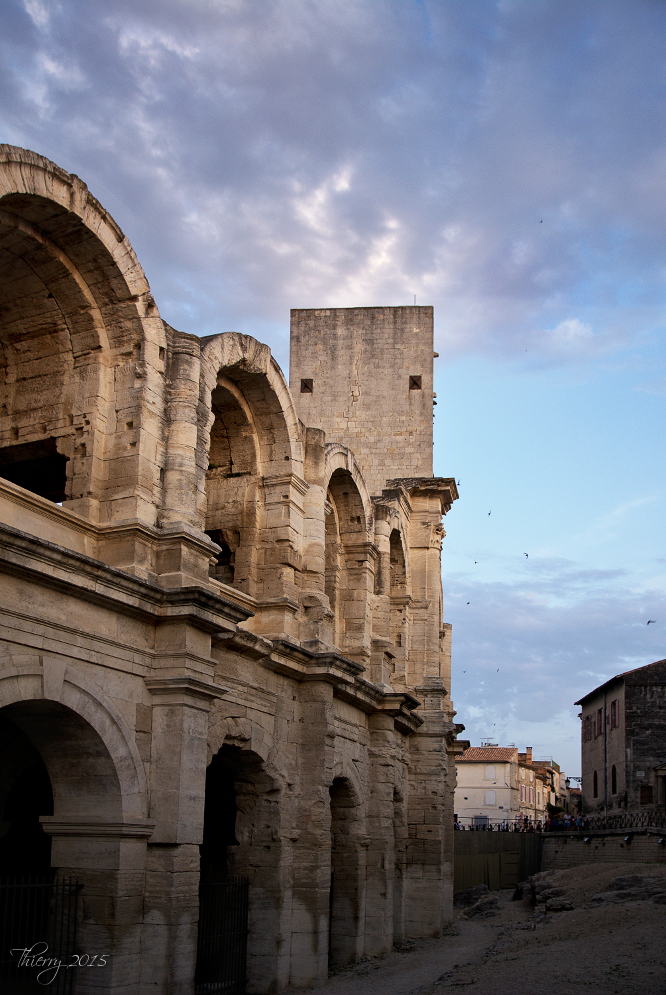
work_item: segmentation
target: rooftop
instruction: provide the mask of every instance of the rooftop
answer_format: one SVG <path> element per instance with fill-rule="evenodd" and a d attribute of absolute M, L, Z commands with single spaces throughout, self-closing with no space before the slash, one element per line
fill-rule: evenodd
<path fill-rule="evenodd" d="M 514 747 L 470 747 L 457 759 L 456 763 L 467 762 L 481 762 L 485 763 L 496 762 L 508 762 L 517 760 L 517 749 Z"/>

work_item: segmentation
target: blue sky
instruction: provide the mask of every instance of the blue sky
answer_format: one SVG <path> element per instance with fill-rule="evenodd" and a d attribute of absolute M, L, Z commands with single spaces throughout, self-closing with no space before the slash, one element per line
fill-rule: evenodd
<path fill-rule="evenodd" d="M 580 773 L 576 699 L 609 676 L 666 656 L 666 553 L 664 549 L 666 354 L 666 112 L 666 4 L 649 0 L 118 0 L 5 0 L 0 11 L 0 140 L 35 150 L 81 176 L 128 235 L 147 274 L 163 317 L 178 329 L 203 335 L 234 329 L 267 341 L 286 369 L 289 307 L 412 304 L 434 304 L 438 352 L 435 473 L 461 479 L 460 498 L 447 517 L 444 550 L 445 616 L 454 626 L 453 698 L 473 744 L 488 736 L 556 759 L 570 774 Z"/>

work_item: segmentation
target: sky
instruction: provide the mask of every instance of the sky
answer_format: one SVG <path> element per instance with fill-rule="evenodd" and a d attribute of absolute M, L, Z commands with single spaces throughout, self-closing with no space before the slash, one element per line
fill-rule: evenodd
<path fill-rule="evenodd" d="M 4 0 L 0 10 L 0 141 L 34 150 L 81 177 L 128 236 L 147 275 L 163 318 L 180 330 L 205 336 L 235 329 L 265 341 L 287 371 L 289 308 L 433 304 L 437 359 L 434 473 L 460 479 L 460 497 L 446 517 L 443 562 L 445 620 L 453 624 L 453 700 L 470 741 L 532 746 L 535 757 L 552 757 L 570 775 L 581 774 L 577 699 L 613 675 L 666 657 L 666 551 L 663 544 L 666 503 L 666 59 L 666 3 L 659 0 L 113 0 Z"/>

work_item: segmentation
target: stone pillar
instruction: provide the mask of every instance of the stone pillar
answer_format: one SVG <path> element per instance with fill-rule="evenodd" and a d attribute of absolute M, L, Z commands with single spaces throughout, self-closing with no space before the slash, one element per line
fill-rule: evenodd
<path fill-rule="evenodd" d="M 52 864 L 60 877 L 72 875 L 78 878 L 83 887 L 79 896 L 79 927 L 77 937 L 78 950 L 89 955 L 107 955 L 105 967 L 85 967 L 76 971 L 76 991 L 82 995 L 100 992 L 128 995 L 140 991 L 144 881 L 146 868 L 146 840 L 152 835 L 154 822 L 143 819 L 126 819 L 120 822 L 111 822 L 91 816 L 42 816 L 40 820 L 46 833 L 52 838 Z"/>
<path fill-rule="evenodd" d="M 326 980 L 328 973 L 329 898 L 331 878 L 331 824 L 329 786 L 332 780 L 334 745 L 334 731 L 332 727 L 333 687 L 322 682 L 300 684 L 299 708 L 300 712 L 299 777 L 300 798 L 297 806 L 296 829 L 300 833 L 293 846 L 293 897 L 291 959 L 291 984 L 295 986 L 312 986 Z"/>
<path fill-rule="evenodd" d="M 284 638 L 298 638 L 298 622 L 296 615 L 301 586 L 300 577 L 302 562 L 301 553 L 304 515 L 303 500 L 309 489 L 308 483 L 293 473 L 263 478 L 265 510 L 256 594 L 258 606 L 253 628 L 257 633 Z"/>
<path fill-rule="evenodd" d="M 170 386 L 166 411 L 168 422 L 168 432 L 163 480 L 163 503 L 158 522 L 163 526 L 185 523 L 198 528 L 203 527 L 197 507 L 197 495 L 198 485 L 196 459 L 200 371 L 200 340 L 195 337 L 179 334 L 172 348 L 168 372 Z"/>
<path fill-rule="evenodd" d="M 366 866 L 366 894 L 365 939 L 364 952 L 366 956 L 382 956 L 391 952 L 393 941 L 394 830 L 393 820 L 395 771 L 392 760 L 396 747 L 396 734 L 394 721 L 391 715 L 376 713 L 369 716 L 370 743 L 369 752 L 369 793 L 366 824 L 369 841 Z"/>
<path fill-rule="evenodd" d="M 145 913 L 142 950 L 142 991 L 158 992 L 162 995 L 191 995 L 196 963 L 197 928 L 199 912 L 199 845 L 202 841 L 207 757 L 208 715 L 211 700 L 224 694 L 225 690 L 195 676 L 184 674 L 145 678 L 153 700 L 152 729 L 151 816 L 156 822 L 149 849 L 146 880 Z"/>
<path fill-rule="evenodd" d="M 410 762 L 408 816 L 408 835 L 405 886 L 405 935 L 412 938 L 441 935 L 444 924 L 452 919 L 453 837 L 452 812 L 445 803 L 448 791 L 452 794 L 453 786 L 450 782 L 446 739 L 454 730 L 443 707 L 446 692 L 440 678 L 433 677 L 414 690 L 424 703 L 418 714 L 425 720 L 423 725 L 410 739 Z"/>
<path fill-rule="evenodd" d="M 344 543 L 343 554 L 345 558 L 347 579 L 345 587 L 340 591 L 341 601 L 341 613 L 344 620 L 344 641 L 341 649 L 344 654 L 357 662 L 367 666 L 371 653 L 371 634 L 372 620 L 370 612 L 371 595 L 374 589 L 374 579 L 377 551 L 374 544 L 366 542 Z"/>

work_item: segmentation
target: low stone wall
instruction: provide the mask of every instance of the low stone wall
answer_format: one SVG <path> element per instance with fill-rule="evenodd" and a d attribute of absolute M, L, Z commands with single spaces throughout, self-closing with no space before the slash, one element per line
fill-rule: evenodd
<path fill-rule="evenodd" d="M 486 884 L 491 891 L 514 886 L 540 869 L 540 853 L 542 834 L 505 832 L 464 831 L 454 833 L 454 891 L 461 891 L 479 884 Z"/>
<path fill-rule="evenodd" d="M 666 833 L 662 830 L 649 831 L 641 830 L 634 833 L 626 830 L 601 833 L 585 833 L 544 835 L 542 845 L 541 870 L 563 869 L 582 865 L 605 862 L 629 863 L 659 863 L 666 864 L 666 843 L 659 844 L 659 839 L 666 839 Z"/>

